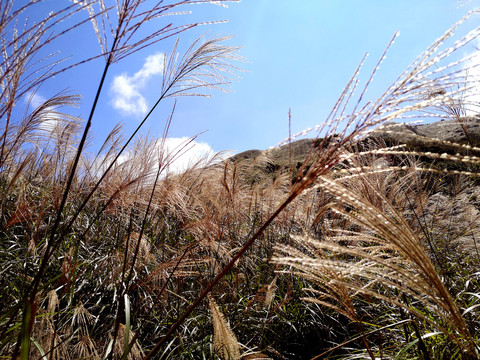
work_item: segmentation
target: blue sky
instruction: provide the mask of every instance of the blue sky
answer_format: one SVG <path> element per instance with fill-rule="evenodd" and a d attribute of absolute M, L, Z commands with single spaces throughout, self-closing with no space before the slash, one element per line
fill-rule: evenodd
<path fill-rule="evenodd" d="M 191 137 L 199 133 L 197 150 L 206 150 L 239 152 L 250 149 L 265 149 L 278 144 L 288 135 L 288 110 L 292 112 L 292 133 L 313 127 L 324 120 L 353 72 L 366 52 L 370 53 L 364 72 L 367 76 L 395 32 L 399 30 L 400 34 L 368 93 L 372 98 L 383 90 L 430 44 L 478 3 L 474 1 L 460 8 L 457 0 L 405 0 L 401 1 L 329 0 L 243 0 L 238 3 L 231 3 L 228 8 L 205 4 L 187 7 L 193 14 L 164 18 L 177 24 L 201 21 L 229 19 L 228 23 L 202 26 L 181 34 L 180 46 L 183 50 L 199 36 L 207 32 L 207 37 L 218 35 L 235 35 L 227 44 L 242 47 L 240 53 L 248 62 L 234 64 L 246 70 L 238 74 L 242 77 L 231 84 L 229 93 L 211 92 L 212 98 L 179 97 L 170 133 L 171 138 Z M 169 39 L 139 52 L 111 67 L 92 128 L 99 144 L 117 122 L 123 123 L 127 134 L 137 126 L 145 110 L 155 102 L 161 80 L 159 68 L 163 54 L 171 49 L 175 39 Z M 83 95 L 83 103 L 72 114 L 87 117 L 105 61 L 99 59 L 58 76 L 38 89 L 38 99 L 45 98 L 65 88 Z M 74 59 L 99 52 L 94 31 L 88 23 L 55 45 L 61 56 L 70 56 Z M 172 105 L 172 101 L 165 101 L 155 112 L 144 128 L 153 136 L 160 136 Z M 46 0 L 32 16 L 42 17 L 42 12 L 69 3 L 65 0 Z M 478 14 L 469 25 L 478 25 Z M 163 20 L 152 24 L 152 28 L 160 26 Z"/>

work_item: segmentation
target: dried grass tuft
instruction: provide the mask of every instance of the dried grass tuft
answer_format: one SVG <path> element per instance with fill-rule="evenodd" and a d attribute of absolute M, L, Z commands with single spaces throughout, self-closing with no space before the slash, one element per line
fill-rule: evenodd
<path fill-rule="evenodd" d="M 230 326 L 224 316 L 220 311 L 216 303 L 211 295 L 209 295 L 209 304 L 212 315 L 213 327 L 214 327 L 213 344 L 214 351 L 224 360 L 239 360 L 241 357 L 241 347 L 235 335 L 231 329 Z"/>
<path fill-rule="evenodd" d="M 115 343 L 113 347 L 113 359 L 117 360 L 124 359 L 123 356 L 124 356 L 126 339 L 126 327 L 124 324 L 120 324 L 117 336 Z M 144 359 L 145 355 L 137 339 L 131 347 L 129 352 L 125 360 L 139 360 Z M 135 333 L 130 329 L 128 342 L 130 343 L 135 337 Z"/>
<path fill-rule="evenodd" d="M 265 296 L 265 302 L 264 302 L 266 307 L 269 308 L 274 298 L 276 289 L 276 284 L 278 276 L 275 276 L 275 277 L 272 281 L 267 287 L 267 290 Z"/>

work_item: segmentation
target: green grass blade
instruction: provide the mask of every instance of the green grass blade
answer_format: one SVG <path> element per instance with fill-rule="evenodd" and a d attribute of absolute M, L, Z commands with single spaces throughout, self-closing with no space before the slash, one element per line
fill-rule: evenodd
<path fill-rule="evenodd" d="M 129 340 L 130 342 L 130 331 L 131 327 L 130 314 L 130 304 L 129 299 L 127 294 L 124 295 L 125 308 L 125 312 L 126 322 L 125 326 L 126 326 L 125 332 L 125 336 L 124 353 L 122 359 L 122 360 L 126 360 L 130 349 Z"/>
<path fill-rule="evenodd" d="M 40 353 L 42 358 L 42 360 L 47 360 L 47 358 L 43 349 L 41 346 L 35 339 L 32 338 L 30 339 L 36 347 Z"/>
<path fill-rule="evenodd" d="M 29 360 L 30 342 L 30 335 L 31 313 L 32 308 L 31 304 L 27 299 L 25 306 L 24 313 L 25 313 L 22 324 L 21 333 L 21 347 L 20 360 Z"/>
<path fill-rule="evenodd" d="M 419 342 L 419 340 L 418 338 L 410 342 L 403 348 L 398 352 L 394 359 L 395 360 L 400 360 L 405 358 L 405 355 L 408 350 Z M 426 338 L 434 336 L 444 334 L 441 332 L 434 332 L 426 334 L 425 335 L 420 338 L 422 339 L 426 339 Z"/>

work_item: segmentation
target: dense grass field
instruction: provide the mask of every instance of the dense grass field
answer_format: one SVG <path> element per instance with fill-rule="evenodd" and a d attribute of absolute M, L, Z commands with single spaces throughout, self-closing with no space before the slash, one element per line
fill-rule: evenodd
<path fill-rule="evenodd" d="M 273 150 L 244 152 L 229 159 L 215 157 L 178 175 L 167 171 L 175 156 L 164 152 L 164 140 L 140 135 L 148 114 L 132 134 L 116 126 L 95 153 L 86 146 L 95 116 L 95 103 L 87 119 L 71 117 L 71 107 L 79 103 L 79 96 L 62 92 L 32 110 L 21 100 L 61 71 L 82 71 L 75 67 L 64 69 L 37 60 L 37 54 L 54 41 L 49 32 L 66 17 L 88 10 L 102 45 L 105 75 L 113 64 L 145 44 L 173 35 L 180 36 L 184 28 L 156 33 L 132 43 L 128 33 L 171 9 L 167 7 L 144 8 L 140 1 L 124 0 L 111 9 L 100 6 L 104 1 L 79 2 L 24 29 L 22 13 L 12 0 L 0 3 L 2 44 L 0 80 L 0 359 L 454 359 L 478 359 L 480 338 L 480 182 L 480 150 L 476 134 L 468 130 L 480 120 L 472 115 L 471 89 L 478 85 L 467 76 L 470 59 L 460 57 L 465 46 L 479 38 L 479 27 L 463 36 L 457 34 L 470 19 L 468 15 L 423 52 L 378 99 L 365 100 L 368 83 L 358 84 L 359 66 L 321 129 L 319 138 L 287 143 Z M 175 46 L 166 60 L 159 101 L 191 91 L 222 87 L 235 67 L 236 48 L 225 46 L 222 38 L 200 39 L 179 57 Z M 390 123 L 417 120 L 445 120 L 465 134 L 461 143 L 423 135 Z M 103 78 L 98 79 L 97 99 L 103 88 Z"/>

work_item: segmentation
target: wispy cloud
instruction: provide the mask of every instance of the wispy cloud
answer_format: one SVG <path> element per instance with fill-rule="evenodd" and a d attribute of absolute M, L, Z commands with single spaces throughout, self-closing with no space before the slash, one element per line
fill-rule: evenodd
<path fill-rule="evenodd" d="M 114 77 L 111 87 L 111 89 L 113 96 L 113 107 L 124 115 L 129 115 L 140 116 L 145 115 L 148 110 L 148 106 L 146 98 L 140 93 L 146 86 L 151 78 L 156 75 L 162 74 L 164 63 L 164 54 L 158 53 L 147 57 L 141 69 L 132 76 L 129 76 L 126 72 Z"/>

